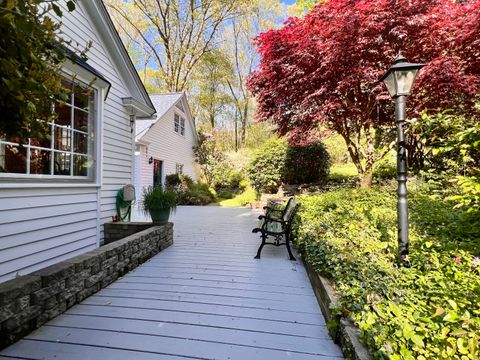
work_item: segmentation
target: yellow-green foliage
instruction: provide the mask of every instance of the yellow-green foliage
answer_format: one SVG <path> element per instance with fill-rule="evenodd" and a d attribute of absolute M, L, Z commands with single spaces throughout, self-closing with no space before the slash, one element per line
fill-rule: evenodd
<path fill-rule="evenodd" d="M 242 193 L 237 195 L 231 199 L 221 200 L 219 203 L 220 206 L 230 207 L 245 206 L 258 200 L 258 196 L 254 189 L 250 187 L 247 187 Z"/>
<path fill-rule="evenodd" d="M 296 229 L 297 244 L 318 271 L 332 280 L 342 299 L 337 313 L 351 317 L 360 329 L 369 348 L 377 359 L 408 360 L 421 359 L 478 359 L 480 355 L 479 347 L 480 327 L 480 223 L 473 213 L 452 209 L 451 204 L 438 199 L 433 199 L 417 190 L 409 196 L 410 212 L 410 251 L 408 267 L 397 267 L 396 262 L 397 241 L 396 218 L 396 194 L 393 188 L 388 190 L 368 189 L 353 189 L 336 191 L 316 196 L 303 196 L 299 200 L 302 204 Z"/>

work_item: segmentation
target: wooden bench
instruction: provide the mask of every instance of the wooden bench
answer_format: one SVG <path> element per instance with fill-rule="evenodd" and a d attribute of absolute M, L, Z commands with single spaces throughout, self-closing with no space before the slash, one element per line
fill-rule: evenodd
<path fill-rule="evenodd" d="M 296 260 L 291 251 L 290 245 L 291 229 L 292 223 L 300 205 L 296 201 L 293 197 L 288 200 L 286 207 L 282 209 L 276 209 L 272 207 L 264 207 L 265 211 L 265 215 L 259 215 L 259 225 L 251 231 L 254 233 L 260 232 L 262 241 L 258 249 L 255 259 L 260 259 L 262 248 L 267 244 L 273 245 L 275 246 L 286 245 L 290 260 Z M 273 242 L 267 242 L 269 235 L 274 238 Z M 284 237 L 285 241 L 283 243 L 282 241 Z"/>

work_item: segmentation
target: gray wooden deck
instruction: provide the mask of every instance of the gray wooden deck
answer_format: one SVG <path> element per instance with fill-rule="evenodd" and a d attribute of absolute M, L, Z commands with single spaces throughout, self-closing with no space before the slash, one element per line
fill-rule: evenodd
<path fill-rule="evenodd" d="M 265 246 L 261 260 L 253 260 L 259 241 L 258 234 L 250 234 L 257 217 L 248 209 L 231 209 L 216 207 L 180 207 L 174 218 L 175 244 L 108 287 L 92 296 L 0 353 L 0 359 L 14 358 L 43 359 L 209 359 L 269 360 L 294 359 L 343 359 L 340 349 L 329 338 L 324 321 L 302 264 L 288 260 L 285 247 Z"/>

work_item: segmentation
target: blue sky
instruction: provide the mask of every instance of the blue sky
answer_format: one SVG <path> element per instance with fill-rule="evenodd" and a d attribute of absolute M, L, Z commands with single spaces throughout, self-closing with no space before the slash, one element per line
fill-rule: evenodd
<path fill-rule="evenodd" d="M 297 1 L 295 0 L 281 0 L 282 3 L 289 5 L 293 4 Z"/>

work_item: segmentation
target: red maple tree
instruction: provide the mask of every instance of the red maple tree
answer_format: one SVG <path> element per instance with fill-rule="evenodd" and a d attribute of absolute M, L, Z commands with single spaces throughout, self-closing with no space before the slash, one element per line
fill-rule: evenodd
<path fill-rule="evenodd" d="M 272 119 L 278 126 L 278 132 L 294 142 L 309 142 L 325 129 L 339 133 L 345 141 L 351 157 L 358 170 L 362 186 L 371 186 L 373 166 L 384 154 L 375 151 L 375 131 L 386 126 L 394 127 L 392 101 L 385 88 L 378 80 L 389 68 L 397 54 L 401 52 L 409 61 L 428 64 L 420 73 L 408 101 L 410 115 L 418 114 L 423 109 L 434 111 L 447 108 L 464 113 L 474 114 L 480 86 L 480 0 L 455 1 L 451 0 L 330 0 L 317 5 L 303 19 L 289 18 L 282 28 L 262 33 L 255 39 L 261 58 L 259 66 L 249 79 L 249 88 L 257 99 L 257 120 Z"/>

